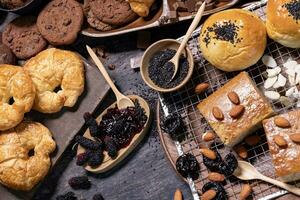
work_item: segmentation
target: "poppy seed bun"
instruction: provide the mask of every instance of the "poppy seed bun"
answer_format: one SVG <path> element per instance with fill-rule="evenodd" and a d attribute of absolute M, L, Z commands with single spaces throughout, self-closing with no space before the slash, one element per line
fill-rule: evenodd
<path fill-rule="evenodd" d="M 205 59 L 220 70 L 227 71 L 237 71 L 242 70 L 256 63 L 260 59 L 264 52 L 266 45 L 266 30 L 263 21 L 253 13 L 240 9 L 231 9 L 217 13 L 209 17 L 205 22 L 202 28 L 199 40 L 200 44 L 200 48 Z"/>
<path fill-rule="evenodd" d="M 295 48 L 300 48 L 300 0 L 269 0 L 267 4 L 267 17 L 266 24 L 267 32 L 270 38 L 283 45 L 288 47 Z"/>

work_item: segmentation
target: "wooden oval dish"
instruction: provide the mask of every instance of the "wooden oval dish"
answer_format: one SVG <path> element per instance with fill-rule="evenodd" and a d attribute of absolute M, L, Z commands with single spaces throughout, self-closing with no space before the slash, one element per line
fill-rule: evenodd
<path fill-rule="evenodd" d="M 130 154 L 133 150 L 142 140 L 148 131 L 149 127 L 150 127 L 151 115 L 151 111 L 147 102 L 142 98 L 136 95 L 129 95 L 129 97 L 133 100 L 138 100 L 140 104 L 140 105 L 145 111 L 145 113 L 148 118 L 144 126 L 144 128 L 141 132 L 136 134 L 132 139 L 130 143 L 127 147 L 123 148 L 118 151 L 118 155 L 115 159 L 111 159 L 108 155 L 106 151 L 104 151 L 104 159 L 101 165 L 96 168 L 93 168 L 87 165 L 85 167 L 86 170 L 93 173 L 102 173 L 106 172 L 114 167 Z M 114 102 L 114 103 L 104 110 L 99 117 L 95 120 L 99 123 L 101 120 L 103 116 L 107 111 L 110 108 L 112 108 L 116 106 L 116 102 Z M 95 139 L 90 135 L 90 133 L 89 129 L 87 129 L 83 136 L 93 140 Z M 84 152 L 85 150 L 84 148 L 79 145 L 77 151 L 77 155 Z"/>

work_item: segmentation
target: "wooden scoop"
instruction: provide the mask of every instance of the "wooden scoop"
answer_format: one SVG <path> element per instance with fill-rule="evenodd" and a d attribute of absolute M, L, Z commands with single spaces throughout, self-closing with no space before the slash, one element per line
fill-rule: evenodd
<path fill-rule="evenodd" d="M 300 188 L 287 184 L 271 178 L 265 176 L 258 172 L 254 166 L 247 162 L 243 161 L 238 161 L 238 167 L 233 174 L 238 178 L 242 180 L 248 180 L 259 179 L 277 186 L 287 190 L 288 191 L 299 196 L 300 196 Z"/>

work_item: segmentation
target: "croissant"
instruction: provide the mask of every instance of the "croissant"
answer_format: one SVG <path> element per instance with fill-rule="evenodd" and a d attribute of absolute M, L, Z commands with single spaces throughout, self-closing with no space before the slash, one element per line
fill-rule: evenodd
<path fill-rule="evenodd" d="M 127 0 L 130 5 L 131 9 L 137 14 L 142 17 L 147 17 L 149 15 L 149 11 L 151 7 L 155 0 Z"/>

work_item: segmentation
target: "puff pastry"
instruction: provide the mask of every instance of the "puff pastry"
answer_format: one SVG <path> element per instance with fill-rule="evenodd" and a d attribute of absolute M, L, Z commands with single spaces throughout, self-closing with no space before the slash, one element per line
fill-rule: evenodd
<path fill-rule="evenodd" d="M 142 17 L 147 17 L 149 14 L 150 9 L 155 0 L 128 0 L 128 4 L 129 3 L 132 10 L 137 14 Z"/>

